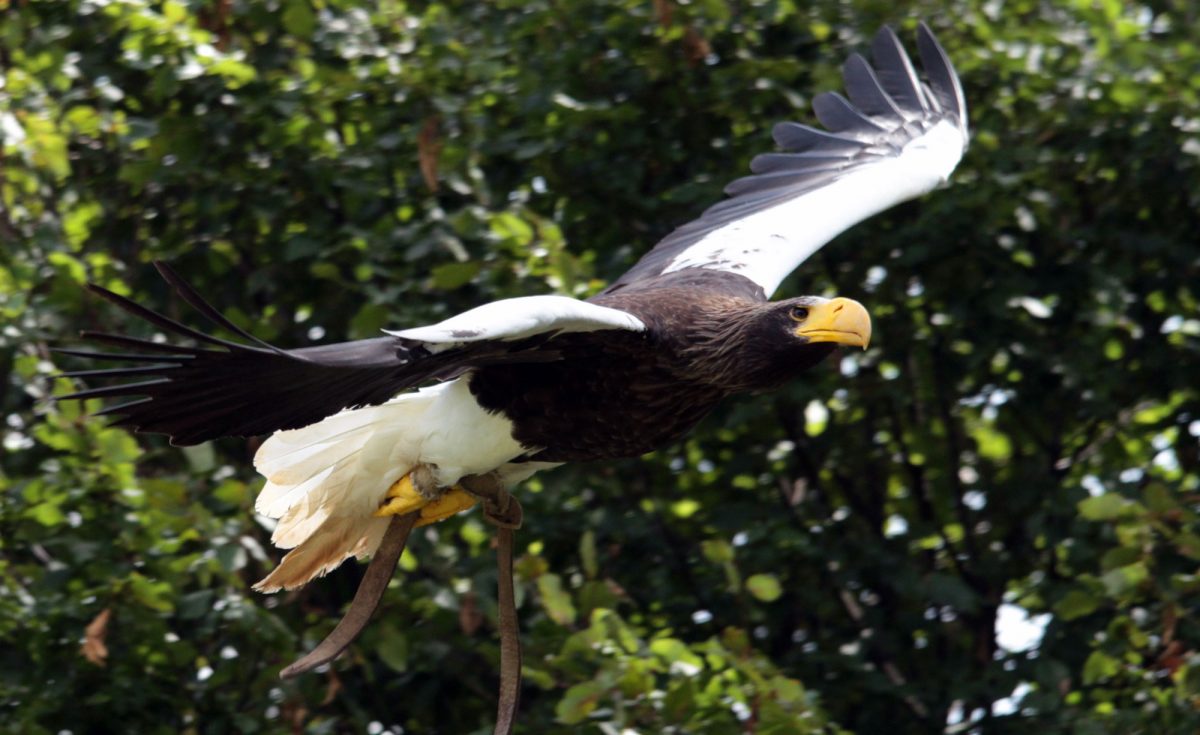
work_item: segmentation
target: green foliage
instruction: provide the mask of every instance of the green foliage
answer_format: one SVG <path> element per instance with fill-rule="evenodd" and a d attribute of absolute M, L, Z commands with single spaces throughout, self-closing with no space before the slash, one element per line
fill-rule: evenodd
<path fill-rule="evenodd" d="M 280 683 L 278 668 L 329 631 L 362 571 L 351 564 L 300 593 L 263 598 L 248 589 L 278 557 L 251 508 L 260 483 L 249 466 L 256 443 L 231 440 L 183 451 L 85 419 L 83 407 L 46 400 L 70 389 L 50 348 L 81 329 L 145 330 L 82 294 L 87 279 L 182 314 L 148 264 L 168 258 L 237 323 L 285 346 L 373 336 L 381 326 L 417 325 L 495 298 L 532 293 L 592 294 L 659 238 L 717 199 L 782 118 L 811 121 L 811 94 L 838 86 L 837 65 L 886 21 L 908 38 L 917 18 L 929 19 L 965 78 L 974 144 L 950 187 L 847 232 L 784 285 L 784 293 L 844 293 L 866 302 L 875 319 L 875 346 L 837 358 L 777 394 L 729 402 L 684 443 L 638 461 L 562 468 L 526 483 L 517 593 L 526 645 L 523 732 L 833 733 L 934 732 L 1194 733 L 1199 729 L 1200 367 L 1200 48 L 1185 4 L 916 2 L 464 2 L 0 0 L 0 433 L 0 721 L 12 732 L 489 732 L 496 679 L 494 572 L 487 528 L 471 513 L 418 533 L 371 629 L 327 671 Z M 1046 625 L 1018 644 L 1001 625 L 1015 614 Z"/>

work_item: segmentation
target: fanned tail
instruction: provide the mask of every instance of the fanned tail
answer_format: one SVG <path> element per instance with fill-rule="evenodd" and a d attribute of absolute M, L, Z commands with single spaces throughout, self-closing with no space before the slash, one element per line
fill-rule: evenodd
<path fill-rule="evenodd" d="M 328 518 L 308 540 L 288 553 L 272 572 L 253 586 L 256 591 L 266 593 L 295 589 L 331 571 L 351 556 L 362 558 L 374 553 L 386 531 L 390 518 L 357 518 L 336 516 Z"/>
<path fill-rule="evenodd" d="M 278 432 L 262 444 L 255 458 L 255 467 L 268 479 L 256 502 L 256 512 L 279 520 L 271 539 L 277 547 L 292 549 L 269 575 L 254 586 L 263 593 L 299 587 L 333 569 L 352 556 L 359 558 L 371 555 L 379 545 L 389 520 L 372 516 L 390 485 L 410 471 L 419 460 L 427 411 L 444 389 L 438 387 L 401 396 L 383 405 L 343 411 L 320 422 L 298 430 Z"/>

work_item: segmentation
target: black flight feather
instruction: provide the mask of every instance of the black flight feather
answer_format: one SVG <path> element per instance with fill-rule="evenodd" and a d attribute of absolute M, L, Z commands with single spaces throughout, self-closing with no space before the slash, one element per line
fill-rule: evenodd
<path fill-rule="evenodd" d="M 433 353 L 414 341 L 391 336 L 288 350 L 281 349 L 253 336 L 224 317 L 165 263 L 156 263 L 159 272 L 181 298 L 210 322 L 247 340 L 250 344 L 226 340 L 199 331 L 101 287 L 89 284 L 90 291 L 175 337 L 187 338 L 206 346 L 192 346 L 97 332 L 82 332 L 83 339 L 141 351 L 116 353 L 60 348 L 57 353 L 92 360 L 139 363 L 128 367 L 87 369 L 63 373 L 62 377 L 137 380 L 86 388 L 58 400 L 119 397 L 141 397 L 103 409 L 99 414 L 119 416 L 113 425 L 169 435 L 174 445 L 192 445 L 223 436 L 252 436 L 308 426 L 344 409 L 384 403 L 403 391 L 431 381 L 449 379 L 478 366 L 523 362 L 541 362 L 561 359 L 554 347 L 544 347 L 554 337 L 550 333 L 515 341 L 482 340 Z"/>
<path fill-rule="evenodd" d="M 143 378 L 134 382 L 123 382 L 80 390 L 58 400 L 110 397 L 143 397 L 103 409 L 102 414 L 119 416 L 114 425 L 170 435 L 173 444 L 190 445 L 221 436 L 249 436 L 308 425 L 347 407 L 383 403 L 405 388 L 426 380 L 433 365 L 415 366 L 395 339 L 388 337 L 288 351 L 271 346 L 230 323 L 167 266 L 158 263 L 159 271 L 181 297 L 210 321 L 255 343 L 246 344 L 218 338 L 187 326 L 99 286 L 89 285 L 89 290 L 174 336 L 193 339 L 205 348 L 103 333 L 83 332 L 84 340 L 139 350 L 147 354 L 58 349 L 61 354 L 95 360 L 143 363 L 136 366 L 85 370 L 64 373 L 64 377 L 99 379 Z"/>

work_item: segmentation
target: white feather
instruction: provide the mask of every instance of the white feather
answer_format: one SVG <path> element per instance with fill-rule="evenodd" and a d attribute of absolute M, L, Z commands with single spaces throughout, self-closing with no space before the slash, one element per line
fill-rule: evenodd
<path fill-rule="evenodd" d="M 363 557 L 374 552 L 388 523 L 372 516 L 391 485 L 419 463 L 433 466 L 438 484 L 449 487 L 466 475 L 498 471 L 510 486 L 550 464 L 509 462 L 530 450 L 512 438 L 512 424 L 500 414 L 485 411 L 476 402 L 466 381 L 459 379 L 405 394 L 379 406 L 346 410 L 308 427 L 276 433 L 259 448 L 254 465 L 268 480 L 256 503 L 257 512 L 279 520 L 271 540 L 279 547 L 293 549 L 270 575 L 256 586 L 262 591 L 294 588 L 330 570 L 351 556 Z"/>
<path fill-rule="evenodd" d="M 265 441 L 255 456 L 255 468 L 269 480 L 256 503 L 256 511 L 269 517 L 279 518 L 302 498 L 315 509 L 343 499 L 336 495 L 345 488 L 347 474 L 352 479 L 377 469 L 386 471 L 384 464 L 396 453 L 395 459 L 415 461 L 417 449 L 413 441 L 405 442 L 400 434 L 405 426 L 419 426 L 430 402 L 429 395 L 417 392 L 403 395 L 383 405 L 343 411 L 319 422 L 300 429 L 277 432 Z M 310 487 L 313 478 L 321 479 Z"/>
<path fill-rule="evenodd" d="M 626 312 L 585 302 L 564 296 L 541 295 L 500 300 L 478 307 L 432 325 L 396 331 L 384 331 L 389 335 L 426 343 L 435 352 L 482 340 L 515 340 L 551 331 L 580 332 L 613 329 L 644 331 L 646 326 L 637 318 Z"/>
<path fill-rule="evenodd" d="M 786 276 L 827 242 L 853 225 L 898 203 L 924 194 L 945 182 L 960 160 L 964 149 L 963 131 L 954 121 L 942 120 L 927 132 L 909 142 L 896 156 L 856 169 L 830 184 L 717 229 L 678 254 L 662 272 L 668 273 L 691 267 L 730 271 L 746 277 L 758 284 L 769 297 Z"/>

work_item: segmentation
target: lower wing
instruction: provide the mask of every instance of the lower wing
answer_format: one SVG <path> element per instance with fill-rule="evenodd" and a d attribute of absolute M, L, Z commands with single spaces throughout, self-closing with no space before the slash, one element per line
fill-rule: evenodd
<path fill-rule="evenodd" d="M 135 380 L 78 391 L 58 400 L 117 397 L 134 399 L 102 409 L 98 414 L 117 416 L 114 425 L 169 435 L 174 445 L 192 445 L 223 436 L 250 436 L 306 426 L 347 408 L 382 404 L 401 392 L 429 381 L 454 377 L 474 367 L 503 362 L 530 362 L 557 359 L 551 340 L 559 332 L 604 329 L 643 330 L 642 322 L 624 312 L 556 296 L 532 297 L 496 302 L 432 326 L 399 332 L 391 336 L 286 351 L 260 340 L 227 320 L 165 263 L 155 265 L 177 294 L 211 323 L 245 339 L 238 343 L 200 332 L 99 286 L 89 285 L 90 291 L 174 336 L 192 339 L 196 347 L 86 331 L 83 339 L 131 351 L 111 352 L 58 349 L 60 353 L 93 360 L 137 363 L 132 366 L 67 372 L 63 377 Z"/>

